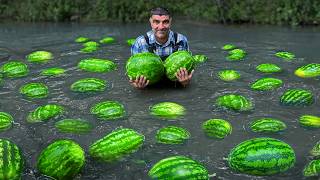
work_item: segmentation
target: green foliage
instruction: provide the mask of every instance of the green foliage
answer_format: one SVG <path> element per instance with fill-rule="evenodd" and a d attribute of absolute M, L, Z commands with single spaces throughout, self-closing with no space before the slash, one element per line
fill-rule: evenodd
<path fill-rule="evenodd" d="M 1 0 L 0 7 L 0 17 L 21 21 L 71 21 L 75 20 L 86 21 L 108 21 L 131 22 L 147 22 L 149 15 L 149 10 L 154 7 L 161 6 L 168 8 L 174 16 L 181 16 L 189 19 L 213 22 L 230 23 L 247 23 L 270 24 L 288 24 L 293 25 L 316 24 L 320 24 L 320 1 L 316 0 L 273 0 L 265 1 L 243 0 L 216 0 L 212 1 L 200 0 L 180 0 L 176 1 L 164 0 L 137 0 L 133 1 L 123 0 L 95 0 L 91 1 L 81 0 L 53 0 L 49 1 L 41 0 L 26 0 L 22 1 L 18 0 Z"/>

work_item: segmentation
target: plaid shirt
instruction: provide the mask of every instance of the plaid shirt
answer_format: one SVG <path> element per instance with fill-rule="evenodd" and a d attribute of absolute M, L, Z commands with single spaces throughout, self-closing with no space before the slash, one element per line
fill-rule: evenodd
<path fill-rule="evenodd" d="M 156 49 L 154 53 L 160 56 L 161 57 L 165 56 L 169 56 L 172 52 L 174 47 L 175 42 L 174 35 L 173 31 L 170 30 L 169 33 L 169 37 L 168 41 L 164 44 L 162 45 L 157 42 L 156 43 L 155 37 L 153 31 L 146 32 L 149 39 L 149 43 L 150 45 L 155 44 Z M 138 37 L 135 42 L 131 47 L 131 55 L 144 52 L 149 52 L 148 49 L 149 45 L 146 42 L 144 35 L 142 35 Z M 178 50 L 185 50 L 189 51 L 189 48 L 187 38 L 183 35 L 178 33 L 177 38 L 177 43 L 181 42 L 180 43 Z"/>

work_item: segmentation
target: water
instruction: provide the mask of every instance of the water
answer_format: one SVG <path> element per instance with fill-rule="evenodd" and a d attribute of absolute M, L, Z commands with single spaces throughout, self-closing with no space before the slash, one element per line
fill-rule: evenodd
<path fill-rule="evenodd" d="M 319 115 L 319 78 L 301 79 L 292 74 L 297 67 L 310 63 L 319 61 L 318 49 L 320 45 L 319 27 L 290 28 L 286 27 L 262 26 L 226 26 L 199 24 L 187 22 L 183 23 L 176 23 L 172 29 L 184 34 L 188 37 L 193 54 L 205 54 L 210 58 L 207 62 L 197 67 L 190 86 L 184 89 L 171 87 L 163 88 L 151 88 L 143 90 L 136 90 L 129 85 L 124 66 L 130 54 L 129 48 L 126 44 L 125 40 L 139 35 L 149 30 L 149 26 L 145 24 L 49 24 L 0 24 L 0 46 L 3 54 L 7 54 L 9 48 L 10 59 L 16 59 L 25 60 L 25 55 L 36 50 L 45 50 L 53 52 L 56 58 L 52 61 L 43 65 L 27 63 L 31 71 L 29 76 L 17 79 L 7 79 L 0 89 L 0 111 L 8 112 L 14 117 L 15 123 L 12 129 L 0 133 L 0 137 L 9 139 L 15 143 L 22 149 L 26 162 L 26 166 L 22 179 L 47 179 L 36 171 L 35 164 L 40 151 L 55 139 L 72 139 L 80 144 L 86 152 L 86 164 L 80 175 L 75 179 L 148 179 L 147 172 L 158 160 L 174 155 L 185 155 L 203 163 L 211 174 L 216 173 L 218 179 L 303 179 L 302 172 L 303 167 L 309 162 L 308 153 L 320 138 L 319 129 L 310 130 L 299 126 L 298 119 L 303 114 Z M 234 146 L 247 139 L 266 136 L 283 140 L 292 146 L 296 154 L 297 161 L 294 167 L 284 173 L 269 177 L 257 177 L 237 173 L 231 170 L 224 159 Z M 109 164 L 97 162 L 88 155 L 88 149 L 90 144 L 120 126 L 134 129 L 145 135 L 146 139 L 142 149 L 120 162 Z M 95 127 L 91 133 L 83 135 L 77 135 L 61 133 L 54 128 L 54 124 L 58 119 L 50 120 L 46 123 L 32 124 L 25 123 L 27 114 L 38 106 L 48 103 L 56 103 L 62 105 L 66 108 L 66 112 L 61 118 L 81 118 L 90 121 Z M 221 111 L 213 105 L 217 97 L 227 93 L 239 93 L 248 97 L 254 101 L 255 107 L 254 111 L 247 113 L 241 113 Z M 97 120 L 94 116 L 90 115 L 90 108 L 94 104 L 104 100 L 115 100 L 124 104 L 127 112 L 125 117 L 117 121 L 110 122 Z M 176 125 L 185 128 L 190 131 L 192 137 L 185 145 L 164 145 L 155 143 L 155 135 L 157 130 L 168 125 Z M 149 107 L 163 101 L 171 101 L 176 102 L 186 107 L 187 115 L 179 121 L 165 121 L 149 115 Z M 287 88 L 302 88 L 311 90 L 314 94 L 316 102 L 308 107 L 284 107 L 279 104 L 279 98 Z M 74 81 L 86 77 L 96 77 L 106 79 L 109 85 L 106 91 L 91 95 L 80 95 L 72 92 L 68 89 Z M 221 118 L 227 120 L 232 124 L 233 130 L 232 134 L 222 140 L 216 140 L 206 137 L 201 128 L 201 123 L 212 118 Z M 271 117 L 283 120 L 288 126 L 287 130 L 279 134 L 262 134 L 254 133 L 249 130 L 248 125 L 252 120 L 262 117 Z M 113 60 L 119 66 L 117 71 L 101 74 L 80 71 L 76 68 L 78 61 L 88 57 L 95 57 Z M 84 36 L 97 40 L 105 36 L 113 36 L 118 42 L 114 44 L 102 46 L 100 50 L 92 54 L 86 54 L 78 53 L 82 46 L 73 41 L 79 36 Z M 44 82 L 49 88 L 49 98 L 34 100 L 24 99 L 18 91 L 21 86 L 30 82 Z M 267 92 L 257 92 L 250 90 L 249 84 L 260 77 L 275 77 L 284 80 L 284 86 L 276 90 Z M 225 61 L 226 53 L 219 48 L 228 43 L 232 43 L 247 51 L 248 55 L 244 61 L 234 62 Z M 223 82 L 217 78 L 216 72 L 224 69 L 234 69 L 239 71 L 242 77 L 235 82 Z M 269 75 L 265 75 L 255 71 L 255 67 L 262 63 L 275 63 L 283 68 L 285 72 Z M 56 78 L 49 78 L 38 76 L 42 69 L 55 66 L 67 69 L 67 76 Z M 296 54 L 297 59 L 292 62 L 285 61 L 275 57 L 274 53 L 280 50 L 290 51 Z"/>

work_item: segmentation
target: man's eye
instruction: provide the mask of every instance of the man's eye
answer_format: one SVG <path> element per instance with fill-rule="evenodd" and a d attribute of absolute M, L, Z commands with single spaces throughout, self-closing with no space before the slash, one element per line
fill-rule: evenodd
<path fill-rule="evenodd" d="M 161 22 L 156 20 L 154 22 L 155 24 L 159 24 Z"/>
<path fill-rule="evenodd" d="M 163 24 L 168 24 L 170 22 L 168 21 L 164 21 Z"/>

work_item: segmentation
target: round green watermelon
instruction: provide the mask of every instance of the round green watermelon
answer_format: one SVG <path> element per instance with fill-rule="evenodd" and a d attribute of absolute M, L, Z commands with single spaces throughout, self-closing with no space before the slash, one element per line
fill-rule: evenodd
<path fill-rule="evenodd" d="M 53 54 L 51 52 L 45 51 L 36 51 L 34 52 L 30 53 L 32 54 L 27 55 L 27 60 L 30 62 L 40 63 L 49 61 L 49 60 L 53 59 Z"/>
<path fill-rule="evenodd" d="M 186 140 L 190 138 L 190 133 L 185 129 L 180 127 L 172 126 L 169 126 L 162 128 L 159 130 L 158 129 L 156 136 L 157 142 L 165 144 L 183 144 Z"/>
<path fill-rule="evenodd" d="M 116 101 L 105 101 L 95 104 L 90 110 L 92 115 L 93 114 L 96 115 L 99 119 L 104 120 L 114 120 L 123 117 L 125 114 L 125 110 L 124 106 L 120 103 Z"/>
<path fill-rule="evenodd" d="M 195 65 L 195 61 L 192 55 L 187 51 L 177 51 L 173 53 L 165 60 L 164 65 L 166 71 L 166 75 L 170 80 L 175 81 L 177 80 L 176 75 L 177 71 L 181 68 L 186 68 L 189 73 L 194 69 Z"/>
<path fill-rule="evenodd" d="M 4 77 L 12 78 L 23 77 L 28 75 L 29 71 L 28 67 L 25 63 L 18 61 L 15 60 L 7 62 L 0 67 L 0 73 L 3 74 Z"/>
<path fill-rule="evenodd" d="M 216 138 L 221 139 L 225 138 L 228 135 L 232 133 L 232 128 L 231 124 L 227 121 L 222 119 L 211 119 L 206 121 L 202 124 L 202 128 L 205 133 L 207 136 Z"/>
<path fill-rule="evenodd" d="M 156 104 L 151 107 L 150 108 L 151 114 L 159 117 L 166 118 L 172 118 L 174 119 L 184 115 L 186 111 L 186 110 L 183 106 L 173 102 L 164 102 Z"/>

